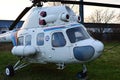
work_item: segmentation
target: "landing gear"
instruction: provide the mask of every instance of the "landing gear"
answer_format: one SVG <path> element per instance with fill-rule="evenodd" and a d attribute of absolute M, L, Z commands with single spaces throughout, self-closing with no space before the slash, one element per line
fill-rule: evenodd
<path fill-rule="evenodd" d="M 5 72 L 6 76 L 14 76 L 15 71 L 24 67 L 30 64 L 30 63 L 21 62 L 23 63 L 20 62 L 24 59 L 22 57 L 14 66 L 10 65 L 6 66 Z M 21 63 L 21 64 L 20 65 L 20 63 Z"/>
<path fill-rule="evenodd" d="M 83 64 L 83 70 L 82 71 L 77 73 L 77 75 L 76 75 L 79 80 L 87 80 L 88 78 L 87 73 L 87 69 L 85 64 Z"/>

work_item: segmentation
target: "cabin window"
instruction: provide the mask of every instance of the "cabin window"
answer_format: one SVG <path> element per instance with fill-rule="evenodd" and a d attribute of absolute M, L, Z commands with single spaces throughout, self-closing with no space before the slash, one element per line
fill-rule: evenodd
<path fill-rule="evenodd" d="M 66 41 L 62 32 L 55 32 L 57 33 L 53 33 L 52 38 L 52 46 L 55 47 L 61 47 L 65 46 L 66 42 Z"/>
<path fill-rule="evenodd" d="M 25 38 L 25 45 L 31 45 L 31 35 L 27 35 Z"/>
<path fill-rule="evenodd" d="M 44 33 L 39 33 L 37 36 L 37 45 L 39 46 L 44 45 Z"/>
<path fill-rule="evenodd" d="M 71 43 L 74 43 L 79 41 L 84 40 L 89 38 L 89 36 L 85 30 L 81 27 L 77 27 L 69 29 L 66 31 L 69 39 Z"/>
<path fill-rule="evenodd" d="M 24 37 L 22 36 L 20 37 L 18 37 L 18 44 L 19 46 L 24 45 Z"/>

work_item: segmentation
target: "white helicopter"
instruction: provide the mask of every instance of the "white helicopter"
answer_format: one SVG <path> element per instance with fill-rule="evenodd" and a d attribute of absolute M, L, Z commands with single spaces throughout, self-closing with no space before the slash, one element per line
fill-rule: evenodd
<path fill-rule="evenodd" d="M 97 58 L 101 55 L 104 48 L 104 47 L 103 43 L 97 40 L 96 40 L 89 35 L 85 27 L 81 24 L 80 23 L 80 17 L 75 15 L 75 14 L 69 7 L 65 6 L 64 6 L 42 7 L 41 2 L 41 0 L 33 0 L 33 5 L 30 7 L 25 8 L 23 11 L 15 21 L 10 27 L 10 31 L 6 33 L 2 34 L 0 34 L 0 42 L 12 42 L 14 46 L 11 51 L 13 55 L 14 55 L 20 58 L 20 59 L 14 66 L 10 65 L 7 66 L 5 72 L 6 75 L 9 76 L 13 76 L 15 71 L 24 67 L 31 63 L 40 63 L 44 64 L 49 63 L 53 63 L 57 64 L 59 70 L 60 69 L 64 69 L 65 65 L 66 64 L 75 63 L 79 63 L 83 65 L 83 70 L 77 75 L 81 78 L 86 78 L 87 69 L 85 63 L 89 62 L 96 59 Z M 18 30 L 12 30 L 19 21 L 30 9 L 30 14 L 27 19 L 24 23 L 22 27 Z M 21 62 L 21 61 L 26 61 L 22 63 Z"/>

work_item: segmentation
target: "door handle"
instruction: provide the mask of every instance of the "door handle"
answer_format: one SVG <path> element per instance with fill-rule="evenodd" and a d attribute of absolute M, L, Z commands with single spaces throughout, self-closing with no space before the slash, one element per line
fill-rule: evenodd
<path fill-rule="evenodd" d="M 52 48 L 52 50 L 55 50 L 55 48 Z"/>

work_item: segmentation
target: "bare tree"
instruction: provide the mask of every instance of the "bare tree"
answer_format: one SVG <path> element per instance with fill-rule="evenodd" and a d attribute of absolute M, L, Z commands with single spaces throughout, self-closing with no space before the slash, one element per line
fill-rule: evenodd
<path fill-rule="evenodd" d="M 109 9 L 101 10 L 103 9 L 97 9 L 93 12 L 92 16 L 91 14 L 88 18 L 85 18 L 88 20 L 84 20 L 87 22 L 98 23 L 109 23 L 113 22 L 116 16 L 116 14 L 114 10 L 110 11 Z"/>
<path fill-rule="evenodd" d="M 120 11 L 116 18 L 117 22 L 120 23 Z"/>
<path fill-rule="evenodd" d="M 106 10 L 101 9 L 97 9 L 93 12 L 94 13 L 90 15 L 87 19 L 86 21 L 85 19 L 85 22 L 96 23 L 114 23 L 116 20 L 116 16 L 117 18 L 116 12 L 114 10 L 104 9 Z M 107 26 L 108 28 L 101 27 L 93 29 L 95 30 L 95 32 L 103 33 L 113 31 L 110 27 L 109 29 L 109 26 Z M 118 17 L 119 17 L 119 16 L 118 15 Z"/>

